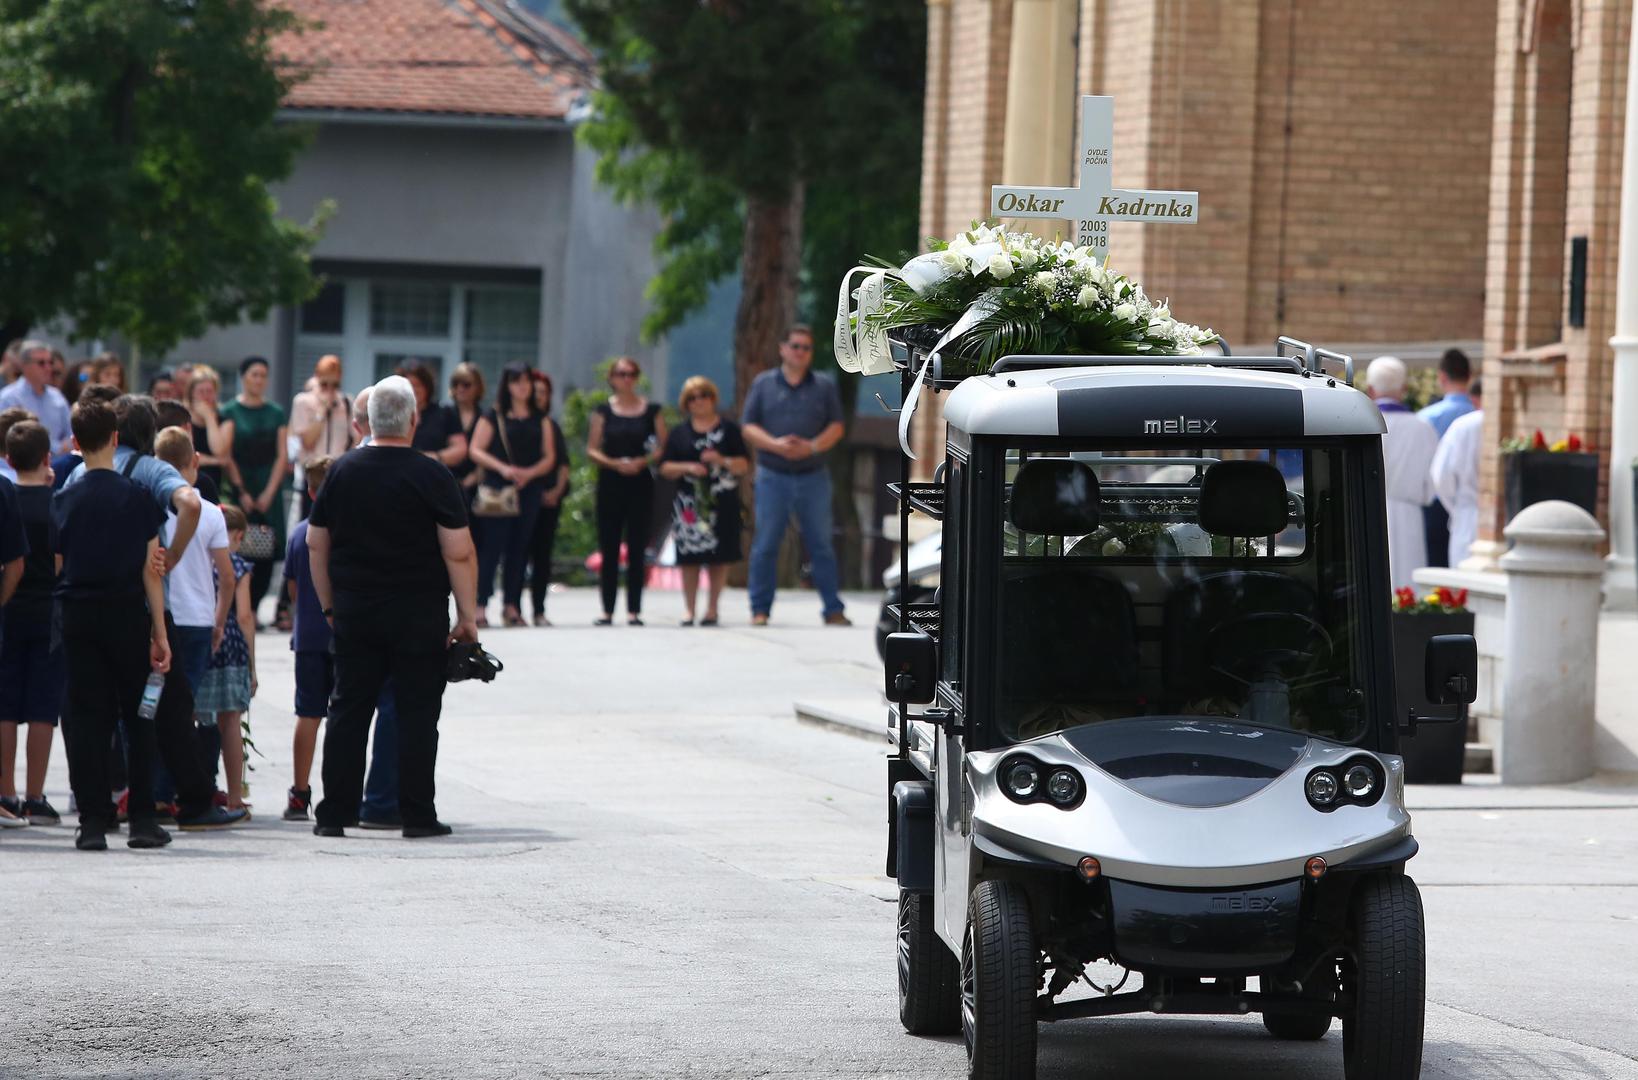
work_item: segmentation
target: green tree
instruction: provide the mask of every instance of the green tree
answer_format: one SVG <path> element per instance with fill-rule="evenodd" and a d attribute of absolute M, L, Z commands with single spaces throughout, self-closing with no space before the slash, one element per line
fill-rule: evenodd
<path fill-rule="evenodd" d="M 260 0 L 0 0 L 0 340 L 55 317 L 70 317 L 82 337 L 121 334 L 144 348 L 162 350 L 213 325 L 264 317 L 273 305 L 305 300 L 314 288 L 308 258 L 319 222 L 303 226 L 279 219 L 267 184 L 288 176 L 307 136 L 303 130 L 275 122 L 276 110 L 299 73 L 279 65 L 271 48 L 274 36 L 300 29 L 292 15 Z"/>
<path fill-rule="evenodd" d="M 645 332 L 656 337 L 704 301 L 711 283 L 740 266 L 741 293 L 735 328 L 735 400 L 742 400 L 751 377 L 774 361 L 782 330 L 797 318 L 799 290 L 807 264 L 803 227 L 815 223 L 807 209 L 818 204 L 825 226 L 852 215 L 849 225 L 880 222 L 879 207 L 911 208 L 907 221 L 895 215 L 891 235 L 871 239 L 892 248 L 913 245 L 920 151 L 924 7 L 922 0 L 566 0 L 566 7 L 599 57 L 603 87 L 583 136 L 600 154 L 600 178 L 622 197 L 653 202 L 668 222 L 657 243 L 663 266 L 652 284 Z"/>

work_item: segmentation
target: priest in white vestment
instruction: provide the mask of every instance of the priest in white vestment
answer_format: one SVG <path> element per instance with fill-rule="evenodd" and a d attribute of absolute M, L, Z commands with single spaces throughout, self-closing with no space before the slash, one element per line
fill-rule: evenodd
<path fill-rule="evenodd" d="M 1414 587 L 1412 573 L 1426 564 L 1426 547 L 1423 508 L 1434 499 L 1434 487 L 1428 470 L 1440 440 L 1435 428 L 1402 404 L 1408 376 L 1405 364 L 1397 357 L 1385 356 L 1373 360 L 1366 371 L 1367 393 L 1376 401 L 1388 428 L 1383 438 L 1391 587 Z"/>
<path fill-rule="evenodd" d="M 1478 514 L 1480 453 L 1483 422 L 1480 381 L 1475 379 L 1470 386 L 1469 395 L 1479 410 L 1467 413 L 1453 421 L 1440 441 L 1430 469 L 1430 477 L 1440 501 L 1450 514 L 1448 565 L 1455 568 L 1466 558 L 1475 539 Z"/>

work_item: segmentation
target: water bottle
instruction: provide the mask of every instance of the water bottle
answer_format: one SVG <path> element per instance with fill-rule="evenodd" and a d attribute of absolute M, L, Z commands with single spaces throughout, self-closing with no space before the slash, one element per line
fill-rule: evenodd
<path fill-rule="evenodd" d="M 139 716 L 146 721 L 151 721 L 155 717 L 165 681 L 165 674 L 158 672 L 151 672 L 146 681 L 138 712 Z"/>

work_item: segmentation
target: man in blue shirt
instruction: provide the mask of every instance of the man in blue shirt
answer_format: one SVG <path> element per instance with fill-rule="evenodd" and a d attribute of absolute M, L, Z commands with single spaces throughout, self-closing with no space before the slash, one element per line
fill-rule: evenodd
<path fill-rule="evenodd" d="M 741 416 L 745 440 L 758 451 L 755 474 L 755 532 L 750 555 L 749 588 L 753 625 L 767 625 L 775 591 L 778 555 L 790 518 L 794 516 L 811 561 L 812 576 L 823 601 L 823 617 L 826 625 L 849 625 L 839 594 L 839 578 L 831 537 L 831 485 L 824 455 L 844 436 L 843 411 L 835 381 L 812 372 L 813 336 L 808 326 L 791 326 L 780 346 L 781 365 L 756 376 L 746 396 Z"/>
<path fill-rule="evenodd" d="M 1474 411 L 1477 407 L 1468 392 L 1472 376 L 1471 363 L 1460 349 L 1451 348 L 1444 353 L 1438 364 L 1437 379 L 1441 398 L 1418 411 L 1418 416 L 1429 423 L 1442 439 L 1455 420 Z M 1441 567 L 1447 565 L 1449 542 L 1449 512 L 1436 497 L 1423 511 L 1428 566 Z"/>
<path fill-rule="evenodd" d="M 46 429 L 52 441 L 53 452 L 60 453 L 71 449 L 70 411 L 66 399 L 58 389 L 50 384 L 52 350 L 49 344 L 38 340 L 28 340 L 20 347 L 22 377 L 0 391 L 0 409 L 17 406 L 28 409 Z"/>

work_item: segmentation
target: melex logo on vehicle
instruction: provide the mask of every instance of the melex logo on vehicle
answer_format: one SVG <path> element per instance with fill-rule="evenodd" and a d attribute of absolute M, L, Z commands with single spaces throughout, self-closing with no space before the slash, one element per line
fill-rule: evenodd
<path fill-rule="evenodd" d="M 1276 896 L 1241 893 L 1215 896 L 1211 897 L 1211 910 L 1215 913 L 1247 913 L 1274 912 L 1278 910 L 1278 901 Z"/>
<path fill-rule="evenodd" d="M 1180 415 L 1171 419 L 1144 419 L 1143 424 L 1143 434 L 1176 435 L 1199 435 L 1216 433 L 1217 419 L 1193 419 Z"/>

